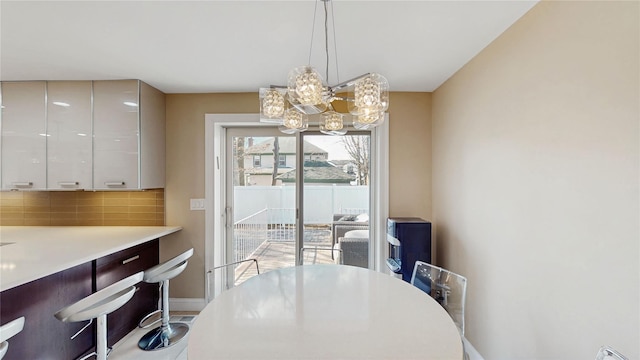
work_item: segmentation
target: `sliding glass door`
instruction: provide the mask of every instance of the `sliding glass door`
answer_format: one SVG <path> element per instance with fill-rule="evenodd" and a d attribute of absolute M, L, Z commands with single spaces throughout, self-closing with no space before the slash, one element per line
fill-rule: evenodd
<path fill-rule="evenodd" d="M 368 267 L 369 251 L 369 239 L 368 226 L 369 202 L 370 137 L 369 133 L 360 133 L 341 136 L 331 136 L 316 132 L 306 132 L 301 135 L 304 158 L 301 165 L 303 170 L 298 183 L 302 190 L 300 199 L 304 231 L 302 235 L 302 264 L 332 263 Z"/>
<path fill-rule="evenodd" d="M 226 128 L 225 203 L 225 263 L 234 265 L 226 268 L 226 288 L 239 284 L 257 273 L 255 265 L 246 259 L 257 259 L 261 272 L 301 264 L 322 263 L 354 265 L 368 267 L 370 251 L 368 229 L 369 224 L 370 136 L 367 132 L 342 136 L 330 136 L 319 133 L 307 132 L 297 135 L 284 135 L 273 127 Z"/>

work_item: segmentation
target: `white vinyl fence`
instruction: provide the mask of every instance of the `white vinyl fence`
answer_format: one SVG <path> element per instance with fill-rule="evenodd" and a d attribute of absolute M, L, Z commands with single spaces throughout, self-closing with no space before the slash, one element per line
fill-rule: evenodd
<path fill-rule="evenodd" d="M 369 205 L 369 186 L 352 186 L 320 185 L 314 186 L 310 185 L 304 187 L 304 216 L 306 224 L 331 224 L 334 214 L 341 213 L 350 213 L 350 209 L 366 209 Z M 234 222 L 247 218 L 265 209 L 295 209 L 295 186 L 238 186 L 234 188 Z M 295 214 L 284 210 L 279 213 L 270 214 L 270 221 L 281 224 L 294 224 Z"/>

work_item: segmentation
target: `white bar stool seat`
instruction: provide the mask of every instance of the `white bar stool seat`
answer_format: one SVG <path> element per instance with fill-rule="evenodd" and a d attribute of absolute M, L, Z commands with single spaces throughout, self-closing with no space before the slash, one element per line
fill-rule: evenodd
<path fill-rule="evenodd" d="M 107 314 L 108 314 L 118 309 L 132 298 L 135 293 L 136 289 L 135 285 L 141 282 L 143 278 L 143 272 L 138 272 L 88 296 L 60 310 L 54 314 L 57 319 L 64 322 L 77 322 L 91 320 L 87 325 L 72 337 L 72 339 L 91 324 L 94 318 L 97 319 L 96 348 L 95 352 L 84 357 L 82 359 L 95 355 L 97 360 L 106 360 L 108 355 L 107 340 Z"/>
<path fill-rule="evenodd" d="M 175 344 L 185 337 L 189 330 L 189 325 L 182 323 L 169 323 L 169 280 L 180 274 L 186 267 L 188 263 L 188 259 L 193 255 L 194 250 L 191 248 L 183 253 L 163 263 L 157 265 L 149 269 L 144 272 L 144 282 L 151 283 L 160 283 L 160 287 L 162 295 L 160 308 L 144 317 L 140 322 L 139 326 L 143 328 L 147 328 L 159 322 L 161 325 L 149 331 L 139 340 L 138 345 L 141 350 L 160 350 L 171 346 Z M 153 315 L 161 312 L 161 318 L 145 326 L 141 324 Z"/>
<path fill-rule="evenodd" d="M 0 360 L 4 357 L 8 350 L 9 344 L 7 340 L 14 336 L 23 330 L 25 321 L 25 317 L 20 317 L 0 327 Z"/>

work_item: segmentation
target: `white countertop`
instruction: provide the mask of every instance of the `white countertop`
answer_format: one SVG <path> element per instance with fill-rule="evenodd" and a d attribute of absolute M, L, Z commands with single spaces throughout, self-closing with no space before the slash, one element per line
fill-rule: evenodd
<path fill-rule="evenodd" d="M 430 296 L 408 283 L 385 274 L 357 267 L 340 265 L 305 265 L 275 270 L 253 277 L 236 287 L 222 293 L 206 306 L 196 319 L 190 332 L 188 346 L 188 357 L 197 360 L 213 359 L 369 359 L 462 359 L 463 352 L 461 336 L 449 314 Z"/>
<path fill-rule="evenodd" d="M 0 292 L 55 273 L 146 242 L 182 230 L 180 226 L 0 226 L 0 244 L 9 244 L 0 246 Z"/>

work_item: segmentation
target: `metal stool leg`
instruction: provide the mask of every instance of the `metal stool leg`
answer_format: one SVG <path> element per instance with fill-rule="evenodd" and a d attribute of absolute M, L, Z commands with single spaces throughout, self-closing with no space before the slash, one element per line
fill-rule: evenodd
<path fill-rule="evenodd" d="M 97 329 L 96 360 L 107 360 L 108 347 L 107 346 L 107 316 L 108 315 L 104 314 L 97 317 Z"/>
<path fill-rule="evenodd" d="M 171 346 L 183 339 L 188 332 L 189 328 L 188 324 L 178 323 L 169 323 L 169 280 L 164 280 L 162 283 L 162 300 L 161 304 L 162 312 L 162 320 L 160 326 L 146 333 L 141 339 L 137 345 L 143 350 L 160 350 Z"/>

